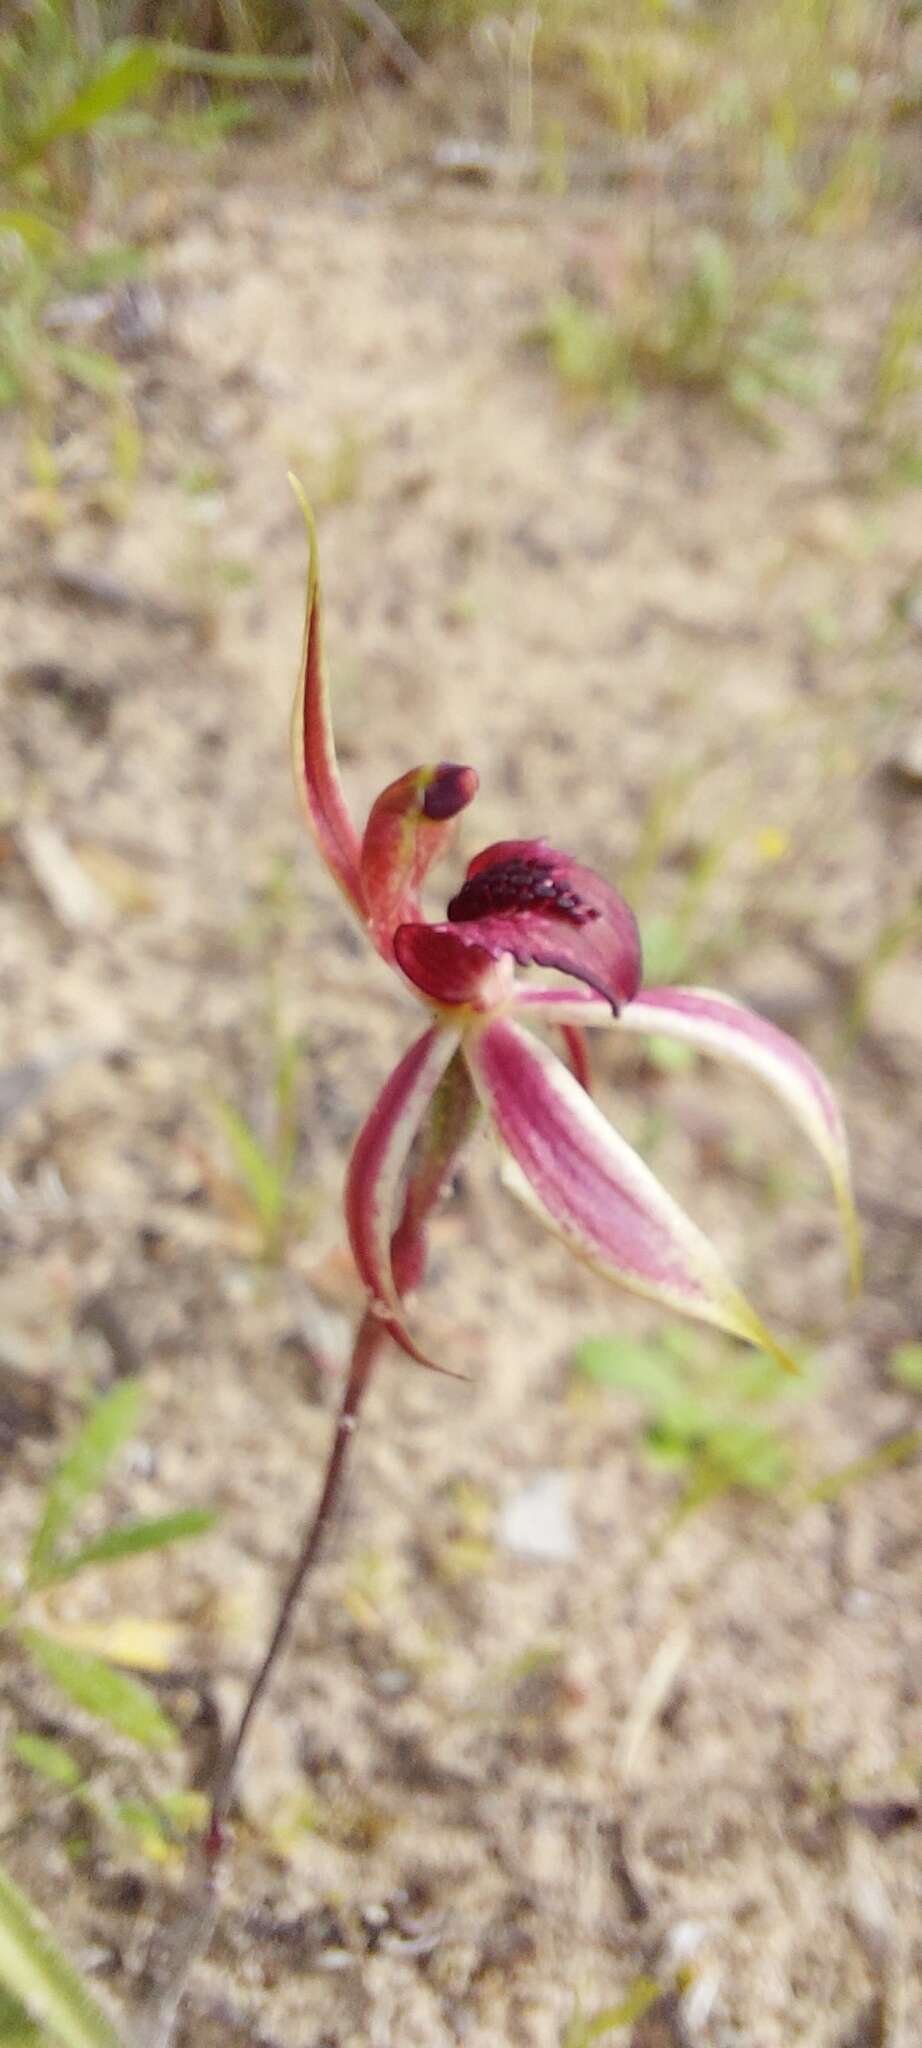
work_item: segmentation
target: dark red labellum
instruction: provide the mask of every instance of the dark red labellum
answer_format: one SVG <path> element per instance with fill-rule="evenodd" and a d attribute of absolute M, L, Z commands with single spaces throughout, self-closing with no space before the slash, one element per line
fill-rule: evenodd
<path fill-rule="evenodd" d="M 601 915 L 597 908 L 585 902 L 564 875 L 555 874 L 552 865 L 538 857 L 515 856 L 483 868 L 469 877 L 449 904 L 447 914 L 450 921 L 457 923 L 503 913 L 539 911 L 581 926 Z"/>

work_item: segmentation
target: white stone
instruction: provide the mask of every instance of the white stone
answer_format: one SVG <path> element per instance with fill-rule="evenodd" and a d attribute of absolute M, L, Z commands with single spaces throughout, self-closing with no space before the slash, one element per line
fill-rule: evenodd
<path fill-rule="evenodd" d="M 551 1561 L 567 1561 L 575 1558 L 577 1546 L 569 1499 L 570 1476 L 558 1470 L 548 1470 L 539 1474 L 510 1496 L 500 1513 L 497 1533 L 499 1542 L 513 1554 Z"/>

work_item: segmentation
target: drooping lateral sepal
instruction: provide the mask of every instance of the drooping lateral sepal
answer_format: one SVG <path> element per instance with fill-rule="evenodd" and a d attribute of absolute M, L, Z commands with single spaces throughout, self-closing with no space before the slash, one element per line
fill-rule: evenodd
<path fill-rule="evenodd" d="M 854 1288 L 859 1288 L 861 1273 L 860 1236 L 852 1189 L 847 1139 L 839 1106 L 821 1070 L 798 1042 L 767 1020 L 731 998 L 708 989 L 669 987 L 645 989 L 621 1015 L 618 1025 L 632 1032 L 672 1036 L 702 1051 L 727 1058 L 759 1074 L 786 1104 L 821 1156 L 829 1172 L 838 1205 Z"/>
<path fill-rule="evenodd" d="M 643 989 L 615 1020 L 605 1002 L 587 993 L 521 988 L 515 993 L 514 1012 L 524 1021 L 556 1027 L 608 1026 L 638 1034 L 674 1037 L 707 1054 L 722 1056 L 759 1075 L 785 1103 L 816 1148 L 829 1171 L 838 1205 L 854 1288 L 860 1286 L 861 1264 L 860 1234 L 852 1190 L 847 1139 L 838 1103 L 821 1071 L 799 1043 L 764 1018 L 728 996 L 703 988 L 666 987 Z"/>
<path fill-rule="evenodd" d="M 322 857 L 360 919 L 364 922 L 365 910 L 361 880 L 359 839 L 347 808 L 338 771 L 322 645 L 321 602 L 316 531 L 310 506 L 296 477 L 290 479 L 306 521 L 309 549 L 308 581 L 302 661 L 292 720 L 292 748 L 296 785 Z"/>
<path fill-rule="evenodd" d="M 393 934 L 399 924 L 421 919 L 419 892 L 428 870 L 451 842 L 456 816 L 474 797 L 479 783 L 474 769 L 448 762 L 413 769 L 388 786 L 372 805 L 362 842 L 360 859 L 362 890 L 375 943 L 386 958 L 393 958 Z"/>
<path fill-rule="evenodd" d="M 426 1256 L 426 1225 L 430 1214 L 449 1181 L 458 1158 L 480 1116 L 480 1106 L 461 1050 L 457 1049 L 437 1086 L 411 1151 L 400 1218 L 391 1241 L 391 1264 L 398 1295 L 402 1296 L 422 1282 Z"/>
<path fill-rule="evenodd" d="M 379 1314 L 399 1346 L 422 1365 L 435 1365 L 416 1345 L 405 1328 L 400 1299 L 402 1287 L 411 1284 L 413 1274 L 407 1269 L 398 1282 L 393 1263 L 392 1241 L 397 1221 L 397 1199 L 410 1155 L 422 1123 L 459 1043 L 459 1033 L 433 1027 L 414 1043 L 388 1079 L 355 1143 L 346 1178 L 345 1211 L 350 1243 L 358 1271 Z"/>
<path fill-rule="evenodd" d="M 716 1251 L 627 1143 L 613 1130 L 581 1085 L 549 1048 L 506 1019 L 495 1019 L 465 1038 L 465 1052 L 477 1090 L 505 1148 L 508 1183 L 533 1212 L 582 1258 L 619 1285 L 768 1349 L 786 1365 L 790 1364 L 730 1280 Z"/>
<path fill-rule="evenodd" d="M 600 876 L 541 840 L 497 842 L 472 860 L 463 886 L 448 907 L 448 920 L 463 941 L 486 950 L 495 958 L 507 953 L 521 965 L 538 964 L 573 976 L 606 998 L 616 1011 L 635 994 L 640 981 L 641 955 L 636 921 L 627 903 Z"/>

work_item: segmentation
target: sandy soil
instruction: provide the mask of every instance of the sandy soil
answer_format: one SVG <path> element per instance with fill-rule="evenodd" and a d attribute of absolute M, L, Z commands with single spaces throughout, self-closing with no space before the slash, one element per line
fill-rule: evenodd
<path fill-rule="evenodd" d="M 7 1556 L 16 1559 L 44 1476 L 88 1386 L 135 1367 L 149 1389 L 143 1442 L 110 1488 L 108 1512 L 216 1503 L 220 1530 L 167 1564 L 138 1562 L 70 1588 L 58 1616 L 101 1626 L 126 1613 L 176 1621 L 180 1634 L 161 1686 L 185 1731 L 186 1755 L 147 1770 L 148 1786 L 202 1779 L 216 1720 L 239 1696 L 322 1461 L 356 1298 L 338 1208 L 345 1152 L 364 1108 L 414 1027 L 410 1007 L 358 944 L 294 813 L 284 739 L 301 625 L 304 542 L 284 471 L 298 467 L 319 499 L 338 732 L 356 810 L 406 764 L 433 757 L 474 760 L 483 783 L 455 862 L 492 838 L 544 831 L 617 878 L 626 875 L 654 803 L 667 798 L 664 842 L 639 907 L 672 914 L 704 849 L 721 848 L 692 939 L 691 973 L 757 1002 L 826 1061 L 847 1103 L 868 1245 L 868 1292 L 850 1309 L 831 1207 L 809 1157 L 756 1087 L 705 1066 L 665 1075 L 613 1040 L 598 1046 L 599 1091 L 785 1335 L 812 1343 L 823 1377 L 795 1424 L 808 1470 L 823 1473 L 914 1425 L 918 1403 L 887 1376 L 892 1346 L 920 1333 L 919 962 L 904 952 L 876 978 L 866 1032 L 849 1051 L 842 1023 L 856 970 L 910 901 L 922 867 L 922 799 L 888 764 L 918 709 L 920 495 L 860 497 L 842 485 L 848 384 L 911 242 L 822 257 L 833 283 L 826 317 L 846 360 L 845 391 L 765 449 L 707 405 L 665 392 L 628 422 L 573 408 L 524 339 L 579 239 L 626 236 L 628 198 L 566 203 L 437 185 L 408 171 L 350 185 L 317 179 L 307 134 L 268 150 L 236 152 L 223 181 L 136 197 L 158 239 L 165 324 L 129 361 L 146 447 L 142 478 L 122 525 L 93 517 L 93 438 L 74 422 L 63 530 L 36 541 L 35 498 L 11 427 L 0 445 L 10 529 L 2 581 L 7 827 L 0 879 L 0 963 L 9 1061 L 75 1047 L 82 1055 L 4 1135 L 3 1440 Z M 808 1507 L 727 1497 L 659 1542 L 677 1484 L 644 1456 L 631 1402 L 573 1389 L 573 1347 L 590 1331 L 656 1332 L 656 1315 L 606 1292 L 511 1208 L 483 1145 L 436 1222 L 424 1322 L 471 1383 L 436 1380 L 390 1360 L 372 1397 L 344 1515 L 252 1748 L 230 1895 L 209 1960 L 197 1973 L 182 2041 L 301 2048 L 558 2048 L 573 2008 L 615 2003 L 642 1971 L 679 1990 L 632 2030 L 634 2047 L 841 2048 L 922 2038 L 919 1825 L 922 1552 L 917 1461 Z M 127 1999 L 143 1989 L 152 1929 L 181 1908 L 181 1871 L 155 1868 L 128 1836 L 50 1800 L 9 1858 L 99 1980 Z M 308 1215 L 281 1268 L 262 1268 L 211 1104 L 218 1095 L 267 1120 L 273 1002 L 303 1045 L 298 1176 Z M 514 1554 L 502 1537 L 503 1506 L 546 1471 L 564 1474 L 576 1551 L 556 1562 Z M 71 1737 L 122 1797 L 140 1768 L 10 1665 L 10 1721 Z M 63 903 L 41 867 L 49 824 L 89 883 L 83 904 Z M 13 1766 L 2 1791 L 4 1825 L 35 1795 Z"/>

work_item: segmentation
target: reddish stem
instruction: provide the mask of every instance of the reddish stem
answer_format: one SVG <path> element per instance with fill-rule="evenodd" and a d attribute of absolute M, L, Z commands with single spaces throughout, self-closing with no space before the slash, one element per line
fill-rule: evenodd
<path fill-rule="evenodd" d="M 210 1820 L 199 1850 L 196 1873 L 179 1923 L 163 1944 L 163 1954 L 153 1972 L 154 1984 L 133 2037 L 133 2048 L 170 2048 L 191 1971 L 209 1946 L 218 1910 L 219 1881 L 227 1840 L 226 1820 L 234 1799 L 242 1754 L 254 1718 L 287 1643 L 299 1599 L 320 1551 L 337 1503 L 358 1414 L 376 1359 L 387 1335 L 386 1324 L 368 1308 L 357 1330 L 348 1376 L 319 1498 L 306 1526 L 299 1551 L 282 1595 L 270 1640 L 249 1689 L 235 1730 L 221 1753 L 212 1783 Z M 476 1115 L 473 1090 L 457 1057 L 446 1072 L 430 1110 L 408 1178 L 402 1214 L 392 1242 L 393 1273 L 399 1295 L 420 1280 L 425 1262 L 425 1222 L 449 1175 L 455 1157 Z"/>
<path fill-rule="evenodd" d="M 262 1660 L 249 1689 L 237 1726 L 222 1754 L 212 1788 L 210 1821 L 206 1839 L 206 1852 L 213 1865 L 220 1859 L 225 1840 L 225 1822 L 232 1803 L 241 1756 L 252 1723 L 286 1643 L 302 1590 L 319 1554 L 339 1496 L 349 1448 L 355 1431 L 360 1404 L 369 1383 L 372 1367 L 387 1333 L 379 1319 L 367 1309 L 356 1335 L 350 1368 L 319 1498 L 307 1524 L 299 1551 L 280 1602 L 273 1631 Z"/>
<path fill-rule="evenodd" d="M 571 1070 L 585 1091 L 592 1095 L 592 1074 L 588 1048 L 585 1033 L 577 1026 L 566 1024 L 560 1027 L 565 1044 Z"/>
<path fill-rule="evenodd" d="M 171 2048 L 190 1972 L 209 1947 L 218 1911 L 219 1880 L 228 1839 L 226 1821 L 234 1798 L 241 1759 L 250 1727 L 285 1647 L 302 1590 L 319 1555 L 339 1494 L 359 1408 L 386 1331 L 380 1320 L 367 1310 L 357 1331 L 351 1363 L 319 1498 L 307 1523 L 300 1548 L 282 1595 L 270 1640 L 249 1689 L 236 1727 L 220 1755 L 213 1782 L 209 1823 L 200 1845 L 197 1872 L 177 1923 L 154 1947 L 153 1986 L 132 2035 L 133 2048 Z"/>

